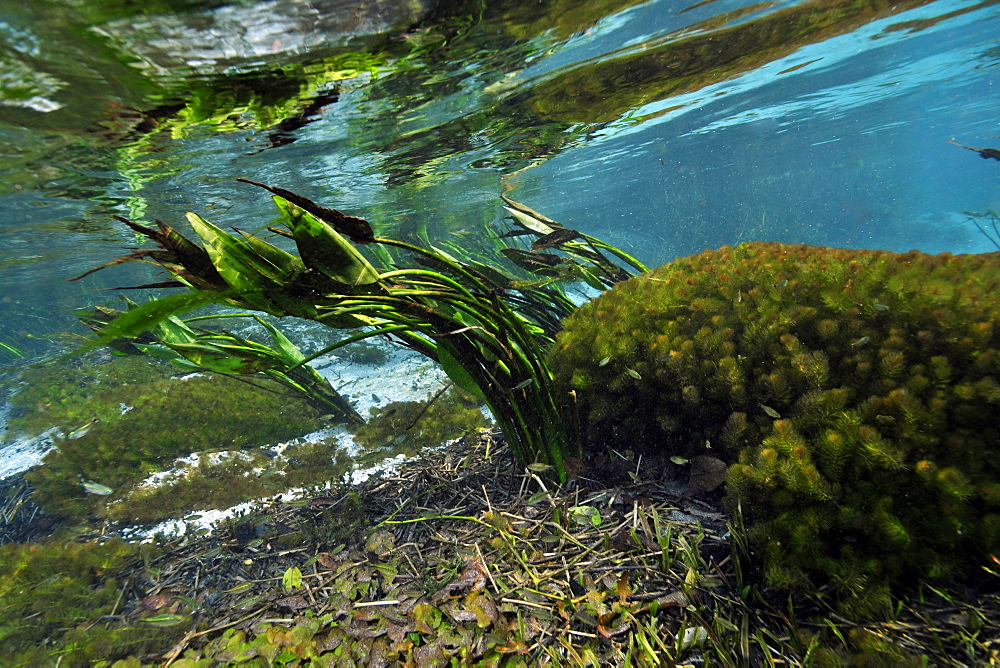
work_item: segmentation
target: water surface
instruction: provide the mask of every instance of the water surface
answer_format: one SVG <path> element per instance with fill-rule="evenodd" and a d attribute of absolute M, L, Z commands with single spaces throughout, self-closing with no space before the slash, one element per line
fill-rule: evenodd
<path fill-rule="evenodd" d="M 143 266 L 116 267 L 73 284 L 65 280 L 123 253 L 137 241 L 112 215 L 182 224 L 184 211 L 195 210 L 217 224 L 252 229 L 271 222 L 273 211 L 265 194 L 233 181 L 243 176 L 285 187 L 372 221 L 379 233 L 449 238 L 476 248 L 502 214 L 498 195 L 507 194 L 571 226 L 623 246 L 651 265 L 709 247 L 755 240 L 952 253 L 992 251 L 996 247 L 961 212 L 1000 209 L 1000 165 L 947 141 L 978 147 L 997 146 L 1000 7 L 994 2 L 871 2 L 831 0 L 804 2 L 590 2 L 412 3 L 273 0 L 269 2 L 171 1 L 148 3 L 144 10 L 113 0 L 76 6 L 45 0 L 0 8 L 0 341 L 32 357 L 65 344 L 62 333 L 76 331 L 72 309 L 114 299 L 94 290 L 150 279 Z M 0 363 L 15 363 L 14 355 L 0 350 Z"/>

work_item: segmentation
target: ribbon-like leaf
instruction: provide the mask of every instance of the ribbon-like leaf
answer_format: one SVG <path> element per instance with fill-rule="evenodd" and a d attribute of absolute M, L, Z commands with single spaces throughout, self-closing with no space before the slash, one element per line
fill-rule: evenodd
<path fill-rule="evenodd" d="M 179 315 L 222 299 L 219 293 L 203 292 L 188 292 L 157 299 L 136 307 L 122 314 L 102 328 L 100 336 L 73 352 L 70 356 L 76 355 L 101 346 L 107 345 L 117 339 L 135 337 L 153 328 L 172 315 Z"/>
<path fill-rule="evenodd" d="M 347 286 L 371 285 L 379 281 L 379 272 L 342 236 L 331 226 L 296 204 L 276 195 L 273 198 L 284 217 L 293 235 L 301 257 L 307 268 L 316 270 L 331 279 Z"/>
<path fill-rule="evenodd" d="M 196 233 L 202 238 L 207 252 L 215 268 L 228 284 L 239 292 L 260 291 L 275 284 L 274 275 L 279 273 L 273 265 L 259 255 L 244 242 L 204 219 L 196 213 L 188 212 L 187 217 Z"/>

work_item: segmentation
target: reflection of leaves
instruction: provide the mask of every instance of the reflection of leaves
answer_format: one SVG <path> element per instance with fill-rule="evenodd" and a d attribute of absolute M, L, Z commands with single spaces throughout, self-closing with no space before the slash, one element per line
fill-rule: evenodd
<path fill-rule="evenodd" d="M 962 148 L 976 152 L 984 159 L 992 159 L 1000 161 L 1000 149 L 986 148 L 977 148 L 964 145 L 949 139 L 948 141 L 953 144 Z"/>

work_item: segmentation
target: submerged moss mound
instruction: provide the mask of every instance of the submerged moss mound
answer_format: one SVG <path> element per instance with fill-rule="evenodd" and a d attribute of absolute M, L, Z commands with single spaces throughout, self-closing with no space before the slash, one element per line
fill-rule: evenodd
<path fill-rule="evenodd" d="M 9 544 L 0 546 L 0 626 L 0 664 L 7 666 L 90 665 L 97 659 L 115 660 L 142 654 L 170 643 L 180 633 L 176 630 L 157 627 L 152 624 L 122 624 L 122 601 L 125 591 L 136 585 L 121 578 L 118 572 L 153 553 L 149 546 L 134 546 L 113 538 L 105 543 L 56 542 L 44 544 Z"/>
<path fill-rule="evenodd" d="M 592 444 L 691 456 L 708 452 L 729 462 L 729 502 L 741 507 L 764 558 L 769 582 L 787 587 L 830 582 L 843 593 L 871 592 L 903 575 L 943 576 L 1000 548 L 1000 338 L 1000 254 L 932 256 L 915 251 L 902 254 L 752 242 L 683 258 L 619 285 L 569 317 L 550 358 L 558 381 L 576 393 Z"/>
<path fill-rule="evenodd" d="M 131 486 L 182 456 L 205 450 L 236 449 L 271 444 L 316 430 L 323 424 L 313 407 L 270 379 L 255 379 L 252 384 L 237 378 L 218 375 L 191 375 L 176 379 L 173 367 L 143 359 L 116 357 L 106 363 L 83 367 L 53 366 L 25 376 L 23 389 L 11 399 L 22 416 L 11 420 L 11 431 L 25 433 L 55 426 L 64 434 L 39 465 L 25 476 L 35 489 L 35 500 L 50 513 L 78 519 L 101 511 L 108 501 L 121 498 Z M 84 483 L 100 485 L 95 493 L 89 493 Z"/>

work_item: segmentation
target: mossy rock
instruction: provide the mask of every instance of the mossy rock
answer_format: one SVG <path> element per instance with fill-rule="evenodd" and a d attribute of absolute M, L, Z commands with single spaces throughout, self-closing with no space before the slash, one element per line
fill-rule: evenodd
<path fill-rule="evenodd" d="M 708 452 L 731 464 L 728 478 L 730 506 L 741 506 L 773 584 L 796 587 L 829 582 L 849 597 L 879 589 L 905 575 L 943 576 L 976 563 L 1000 549 L 1000 353 L 1000 254 L 932 255 L 749 242 L 683 258 L 621 284 L 569 317 L 550 358 L 557 381 L 567 390 L 575 390 L 591 444 L 688 457 Z"/>
<path fill-rule="evenodd" d="M 460 437 L 476 429 L 487 426 L 488 422 L 479 407 L 479 399 L 455 386 L 450 386 L 447 390 L 423 401 L 410 401 L 392 402 L 384 406 L 371 409 L 371 416 L 365 424 L 357 426 L 354 430 L 354 440 L 368 450 L 380 452 L 386 449 L 411 455 L 418 453 L 422 448 L 435 447 L 449 440 Z"/>
<path fill-rule="evenodd" d="M 131 486 L 180 457 L 199 451 L 250 448 L 293 438 L 317 429 L 323 424 L 316 410 L 300 397 L 289 395 L 287 388 L 269 379 L 255 379 L 251 382 L 228 376 L 195 374 L 176 379 L 175 368 L 140 358 L 113 358 L 105 363 L 78 367 L 55 366 L 25 376 L 23 389 L 11 399 L 23 416 L 10 421 L 14 433 L 56 426 L 66 435 L 26 477 L 35 490 L 34 498 L 47 512 L 78 520 L 101 512 L 108 502 L 121 498 Z M 88 494 L 82 482 L 96 483 L 111 490 L 110 496 Z"/>

